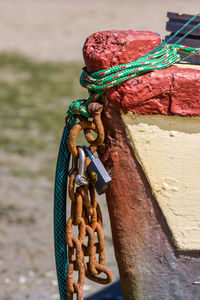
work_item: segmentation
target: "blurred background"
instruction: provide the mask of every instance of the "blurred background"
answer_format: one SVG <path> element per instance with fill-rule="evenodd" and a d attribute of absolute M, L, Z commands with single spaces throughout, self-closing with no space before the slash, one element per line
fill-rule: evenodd
<path fill-rule="evenodd" d="M 166 34 L 165 29 L 167 11 L 194 14 L 198 13 L 200 9 L 200 0 L 122 0 L 103 0 L 99 1 L 85 0 L 0 0 L 0 122 L 1 126 L 0 137 L 0 300 L 21 300 L 25 299 L 42 300 L 59 299 L 54 260 L 53 229 L 53 193 L 55 168 L 57 153 L 64 123 L 65 113 L 69 104 L 73 100 L 87 96 L 87 92 L 79 84 L 79 77 L 84 63 L 82 57 L 82 49 L 85 39 L 93 32 L 112 29 L 150 30 L 159 33 L 163 38 Z M 99 200 L 104 216 L 104 228 L 107 260 L 106 264 L 114 272 L 114 280 L 118 279 L 118 272 L 115 260 L 108 216 L 105 200 L 103 196 Z M 102 286 L 86 281 L 84 295 L 90 295 L 102 288 Z"/>

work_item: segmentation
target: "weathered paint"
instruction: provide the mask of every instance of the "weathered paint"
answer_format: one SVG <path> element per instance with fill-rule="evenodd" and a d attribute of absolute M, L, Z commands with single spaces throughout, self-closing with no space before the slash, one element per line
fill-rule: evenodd
<path fill-rule="evenodd" d="M 134 150 L 134 152 L 151 186 L 153 192 L 166 219 L 174 238 L 174 242 L 181 251 L 200 250 L 200 186 L 199 182 L 200 174 L 200 118 L 153 116 L 138 116 L 130 113 L 126 115 L 121 115 L 126 126 L 127 132 Z"/>
<path fill-rule="evenodd" d="M 123 83 L 118 86 L 111 89 L 106 92 L 107 97 L 112 104 L 119 109 L 121 109 L 123 113 L 132 112 L 136 114 L 154 114 L 171 115 L 194 116 L 200 115 L 200 70 L 196 69 L 171 66 L 171 67 L 161 70 L 148 73 Z"/>
<path fill-rule="evenodd" d="M 106 134 L 105 145 L 99 150 L 99 154 L 106 167 L 112 174 L 112 185 L 106 195 L 112 230 L 115 253 L 118 264 L 123 294 L 125 300 L 150 300 L 148 299 L 160 300 L 173 299 L 190 300 L 199 299 L 200 291 L 200 251 L 179 252 L 174 245 L 173 238 L 166 223 L 166 221 L 152 192 L 148 181 L 141 167 L 136 158 L 132 147 L 126 133 L 124 124 L 121 119 L 120 112 L 107 103 L 103 112 L 103 122 L 106 129 Z"/>
<path fill-rule="evenodd" d="M 125 82 L 108 90 L 105 94 L 108 100 L 113 106 L 125 113 L 130 111 L 136 114 L 153 114 L 172 115 L 195 116 L 200 115 L 200 69 L 191 69 L 191 65 L 185 69 L 176 65 L 162 70 L 151 72 Z M 134 32 L 130 30 L 128 31 L 109 31 L 94 33 L 86 40 L 83 50 L 84 59 L 89 72 L 99 71 L 119 64 L 131 62 L 151 50 L 160 42 L 160 38 L 157 34 L 150 32 Z"/>
<path fill-rule="evenodd" d="M 94 72 L 102 69 L 106 69 L 111 67 L 117 65 L 129 62 L 138 58 L 146 54 L 160 44 L 161 38 L 155 33 L 147 31 L 135 31 L 129 30 L 125 31 L 119 30 L 113 30 L 109 31 L 104 31 L 95 33 L 89 36 L 84 45 L 83 50 L 83 54 L 84 58 L 87 68 L 88 72 Z"/>
<path fill-rule="evenodd" d="M 199 299 L 200 291 L 200 278 L 199 274 L 200 266 L 200 251 L 178 251 L 174 244 L 173 239 L 165 218 L 153 194 L 148 180 L 136 158 L 133 148 L 126 133 L 120 110 L 124 113 L 131 112 L 141 114 L 149 114 L 195 116 L 200 116 L 200 71 L 189 68 L 184 69 L 174 66 L 166 69 L 149 73 L 119 85 L 106 92 L 106 101 L 102 117 L 106 136 L 104 146 L 99 149 L 100 158 L 112 175 L 112 185 L 106 194 L 111 224 L 116 257 L 119 269 L 124 299 L 128 300 L 139 299 L 146 300 L 150 299 L 161 300 L 172 299 L 190 300 Z M 92 72 L 108 68 L 117 64 L 131 61 L 144 54 L 161 39 L 153 33 L 132 33 L 128 31 L 108 31 L 94 34 L 87 39 L 83 51 L 87 69 Z M 145 43 L 145 34 L 147 38 Z"/>

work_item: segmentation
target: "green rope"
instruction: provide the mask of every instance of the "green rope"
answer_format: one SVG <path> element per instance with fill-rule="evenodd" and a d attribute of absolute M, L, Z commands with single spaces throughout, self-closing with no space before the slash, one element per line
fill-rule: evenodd
<path fill-rule="evenodd" d="M 195 26 L 189 31 L 180 38 L 177 40 L 175 44 L 177 44 L 191 33 L 200 26 L 200 23 Z"/>
<path fill-rule="evenodd" d="M 196 54 L 193 53 L 191 54 L 186 56 L 181 60 L 183 61 L 187 61 L 188 59 L 189 58 L 193 56 L 194 55 Z M 197 54 L 199 54 L 200 56 L 200 47 Z"/>
<path fill-rule="evenodd" d="M 177 31 L 168 39 L 168 43 L 184 29 L 195 19 L 200 15 L 200 13 L 197 14 L 191 18 Z M 195 31 L 193 30 L 197 28 L 192 28 L 190 31 L 190 32 Z M 183 36 L 185 37 L 189 34 L 188 32 Z M 179 44 L 177 43 L 181 40 L 179 40 L 175 42 L 175 44 Z M 197 27 L 199 26 L 194 26 Z"/>
<path fill-rule="evenodd" d="M 163 41 L 160 45 L 146 55 L 132 62 L 125 64 L 118 65 L 114 67 L 89 74 L 84 66 L 80 79 L 80 84 L 84 87 L 88 89 L 89 93 L 88 99 L 81 99 L 73 102 L 69 107 L 66 118 L 66 125 L 69 126 L 75 114 L 80 114 L 89 119 L 90 115 L 87 111 L 87 107 L 89 103 L 95 101 L 103 95 L 107 90 L 124 82 L 139 76 L 145 73 L 156 70 L 161 70 L 174 64 L 180 61 L 181 59 L 179 52 L 182 52 L 190 54 L 195 54 L 199 55 L 199 49 L 175 44 L 169 44 Z"/>

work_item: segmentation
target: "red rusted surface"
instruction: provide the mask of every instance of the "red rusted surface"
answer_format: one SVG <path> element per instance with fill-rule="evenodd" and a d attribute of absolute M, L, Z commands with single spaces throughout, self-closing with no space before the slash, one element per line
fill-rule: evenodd
<path fill-rule="evenodd" d="M 166 69 L 152 72 L 128 81 L 113 88 L 106 92 L 106 96 L 112 105 L 126 113 L 130 111 L 137 114 L 156 114 L 171 115 L 196 116 L 200 115 L 200 71 L 192 69 L 183 69 L 173 66 Z M 84 58 L 88 71 L 92 72 L 108 68 L 115 65 L 130 62 L 145 54 L 159 44 L 160 40 L 159 36 L 155 33 L 147 32 L 119 31 L 109 31 L 92 34 L 87 40 L 83 49 Z"/>
<path fill-rule="evenodd" d="M 93 72 L 109 68 L 109 67 L 125 63 L 136 59 L 144 55 L 155 48 L 160 42 L 160 37 L 156 34 L 151 32 L 143 31 L 135 31 L 130 30 L 126 31 L 113 30 L 109 31 L 98 32 L 93 34 L 87 39 L 83 48 L 83 54 L 87 68 L 88 72 Z"/>
<path fill-rule="evenodd" d="M 103 121 L 106 135 L 104 147 L 99 150 L 100 157 L 108 169 L 112 170 L 112 185 L 106 195 L 110 217 L 116 257 L 118 263 L 123 293 L 125 300 L 142 299 L 153 299 L 157 300 L 172 299 L 190 300 L 199 299 L 200 291 L 199 279 L 200 261 L 200 253 L 183 253 L 177 252 L 174 246 L 170 232 L 156 201 L 153 196 L 148 182 L 141 168 L 136 159 L 132 148 L 127 137 L 124 126 L 120 116 L 120 109 L 125 113 L 129 111 L 140 114 L 156 114 L 171 115 L 175 114 L 192 116 L 200 115 L 200 72 L 192 69 L 180 69 L 175 66 L 161 71 L 156 71 L 126 82 L 112 89 L 106 93 L 108 101 L 103 110 Z M 144 33 L 137 33 L 137 41 L 128 37 L 130 32 L 113 31 L 104 33 L 98 33 L 89 37 L 85 44 L 84 55 L 87 67 L 91 72 L 107 68 L 115 64 L 127 62 L 137 58 L 139 54 L 137 47 L 144 42 Z M 158 36 L 148 32 L 148 49 L 145 53 L 145 45 L 141 53 L 145 54 L 153 46 L 152 41 L 156 44 L 159 40 Z M 112 38 L 113 32 L 123 37 L 126 35 L 126 47 L 122 47 L 119 37 Z M 95 51 L 89 49 L 93 47 Z M 135 35 L 131 32 L 131 36 Z"/>

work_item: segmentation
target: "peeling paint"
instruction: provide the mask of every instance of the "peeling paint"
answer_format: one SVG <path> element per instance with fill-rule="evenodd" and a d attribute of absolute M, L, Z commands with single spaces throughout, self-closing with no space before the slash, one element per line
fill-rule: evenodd
<path fill-rule="evenodd" d="M 200 117 L 193 118 L 169 116 L 137 116 L 130 113 L 122 116 L 129 138 L 134 149 L 135 154 L 151 186 L 153 192 L 165 217 L 171 231 L 173 235 L 176 246 L 182 251 L 195 250 L 200 250 L 200 187 L 199 183 L 200 173 Z"/>

